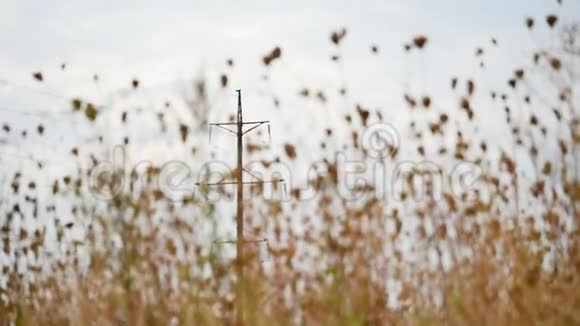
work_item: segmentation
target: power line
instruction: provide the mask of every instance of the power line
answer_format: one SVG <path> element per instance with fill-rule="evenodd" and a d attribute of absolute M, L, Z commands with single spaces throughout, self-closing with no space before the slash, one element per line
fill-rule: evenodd
<path fill-rule="evenodd" d="M 66 99 L 70 98 L 70 97 L 56 92 L 52 90 L 44 90 L 30 86 L 19 84 L 0 78 L 0 85 L 3 85 L 9 87 L 23 89 L 41 95 L 49 96 L 62 99 Z"/>

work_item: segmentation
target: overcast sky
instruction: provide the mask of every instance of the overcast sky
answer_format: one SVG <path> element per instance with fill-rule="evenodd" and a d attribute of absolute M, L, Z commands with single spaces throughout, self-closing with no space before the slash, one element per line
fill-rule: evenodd
<path fill-rule="evenodd" d="M 409 78 L 413 70 L 402 51 L 402 45 L 415 34 L 425 34 L 432 40 L 426 62 L 435 62 L 448 73 L 473 68 L 468 61 L 476 46 L 484 45 L 493 35 L 509 50 L 526 47 L 529 38 L 522 27 L 524 16 L 534 16 L 543 21 L 546 13 L 552 12 L 568 18 L 580 15 L 579 1 L 566 1 L 565 10 L 556 4 L 556 0 L 471 1 L 449 0 L 431 1 L 397 0 L 355 2 L 349 1 L 289 1 L 282 2 L 262 1 L 210 1 L 3 1 L 0 7 L 0 41 L 3 47 L 0 62 L 0 77 L 15 82 L 34 85 L 29 72 L 38 70 L 46 71 L 48 83 L 66 83 L 65 88 L 59 88 L 64 94 L 90 86 L 90 76 L 96 72 L 102 75 L 107 86 L 124 87 L 133 76 L 140 76 L 145 86 L 172 82 L 177 78 L 188 78 L 201 67 L 210 72 L 225 70 L 225 58 L 236 59 L 236 71 L 241 77 L 237 86 L 248 88 L 259 79 L 261 68 L 260 57 L 276 45 L 282 46 L 284 62 L 277 67 L 281 75 L 293 75 L 303 79 L 318 78 L 322 80 L 329 57 L 334 51 L 328 39 L 330 31 L 345 26 L 349 32 L 343 47 L 352 70 L 368 74 L 379 68 L 384 69 L 380 75 L 385 81 L 398 83 Z M 371 43 L 378 44 L 383 55 L 382 60 L 372 61 L 368 49 Z M 64 62 L 69 65 L 69 76 L 51 74 Z M 370 94 L 376 90 L 364 84 Z"/>
<path fill-rule="evenodd" d="M 0 125 L 10 124 L 12 134 L 0 133 L 0 161 L 3 167 L 31 155 L 52 162 L 41 173 L 70 163 L 70 149 L 82 142 L 90 129 L 82 117 L 70 115 L 70 99 L 77 96 L 100 105 L 113 105 L 115 110 L 126 110 L 136 106 L 151 111 L 162 109 L 164 102 L 180 103 L 192 80 L 201 76 L 207 78 L 212 107 L 209 120 L 222 122 L 235 108 L 235 89 L 243 88 L 246 119 L 272 121 L 273 145 L 267 156 L 283 156 L 282 144 L 290 141 L 309 154 L 298 156 L 303 171 L 309 165 L 308 159 L 319 159 L 319 140 L 328 126 L 339 128 L 345 113 L 353 113 L 357 103 L 380 111 L 405 136 L 403 93 L 434 97 L 433 114 L 449 109 L 457 111 L 457 99 L 449 90 L 450 77 L 477 78 L 479 98 L 475 99 L 476 113 L 483 116 L 474 127 L 501 144 L 510 134 L 503 122 L 503 109 L 489 103 L 488 91 L 506 82 L 514 67 L 530 60 L 531 53 L 537 46 L 550 45 L 550 33 L 544 23 L 546 14 L 553 13 L 561 16 L 561 21 L 580 20 L 580 0 L 564 0 L 565 6 L 559 6 L 556 0 L 485 0 L 285 1 L 28 1 L 0 0 Z M 123 128 L 116 116 L 98 120 L 97 130 L 109 138 L 107 144 L 121 144 L 124 136 L 146 137 L 143 149 L 163 160 L 174 160 L 190 150 L 186 148 L 181 154 L 166 142 L 158 142 L 154 114 L 133 120 L 133 129 Z M 402 46 L 419 33 L 429 38 L 425 51 L 405 53 Z M 305 87 L 328 95 L 326 105 L 300 98 L 298 91 Z M 277 45 L 282 48 L 282 57 L 266 69 L 260 59 Z M 348 28 L 347 36 L 338 48 L 329 41 L 330 32 L 343 27 Z M 531 36 L 525 31 L 524 19 L 527 15 L 537 18 L 538 32 Z M 480 67 L 481 58 L 474 57 L 476 47 L 484 47 L 485 70 Z M 219 85 L 220 74 L 228 74 L 229 86 L 222 90 Z M 233 148 L 224 147 L 216 157 L 231 157 Z M 132 78 L 140 79 L 139 90 L 130 90 Z M 338 88 L 348 87 L 346 99 L 339 99 Z M 42 137 L 34 133 L 40 123 L 47 129 Z M 51 186 L 49 178 L 36 178 L 39 185 Z M 42 72 L 42 84 L 32 79 L 33 72 Z M 329 58 L 338 54 L 342 57 L 339 66 Z M 375 43 L 380 55 L 373 55 L 369 49 Z M 24 129 L 30 133 L 25 140 L 19 135 Z M 492 47 L 491 38 L 496 38 L 500 46 Z M 234 59 L 234 67 L 227 67 L 226 60 Z M 99 74 L 99 83 L 93 83 L 93 74 Z M 274 108 L 274 97 L 280 101 L 280 108 Z M 5 175 L 0 173 L 0 183 L 6 184 Z M 266 73 L 270 81 L 262 81 Z M 176 136 L 178 147 L 183 147 Z"/>
<path fill-rule="evenodd" d="M 275 139 L 292 138 L 299 144 L 309 142 L 305 134 L 342 120 L 342 112 L 350 110 L 358 103 L 383 110 L 388 120 L 396 123 L 403 106 L 402 95 L 406 92 L 432 95 L 440 106 L 456 104 L 447 94 L 450 77 L 469 78 L 475 76 L 491 84 L 504 81 L 515 64 L 529 59 L 530 51 L 549 36 L 543 23 L 546 13 L 557 13 L 563 20 L 580 19 L 580 2 L 564 0 L 566 6 L 559 6 L 556 0 L 475 1 L 471 0 L 409 1 L 395 0 L 359 2 L 351 1 L 244 1 L 3 1 L 0 8 L 0 121 L 17 124 L 41 121 L 65 130 L 47 141 L 57 142 L 69 137 L 63 122 L 53 117 L 49 119 L 19 112 L 69 111 L 69 97 L 80 96 L 102 104 L 113 94 L 129 90 L 131 78 L 139 78 L 142 87 L 137 97 L 153 106 L 161 106 L 166 99 L 179 98 L 183 93 L 183 82 L 201 75 L 207 77 L 215 109 L 210 114 L 210 120 L 223 120 L 232 109 L 235 102 L 233 89 L 243 88 L 246 114 L 249 118 L 273 119 Z M 330 98 L 324 110 L 319 109 L 320 105 L 301 100 L 297 94 L 302 87 L 323 90 Z M 426 50 L 420 53 L 406 54 L 402 46 L 420 33 L 430 38 Z M 260 59 L 275 46 L 282 47 L 282 57 L 266 70 Z M 344 26 L 349 31 L 339 50 L 329 41 L 330 32 Z M 524 19 L 527 15 L 537 18 L 540 32 L 532 38 L 525 30 Z M 347 106 L 332 101 L 344 81 L 350 89 Z M 473 54 L 479 45 L 485 48 L 486 69 L 482 70 Z M 229 76 L 229 88 L 220 91 L 218 78 L 223 72 Z M 43 72 L 44 82 L 39 84 L 31 76 L 36 71 Z M 329 58 L 340 53 L 343 62 L 339 68 Z M 273 109 L 272 93 L 281 101 L 281 109 Z M 378 45 L 380 55 L 371 55 L 371 44 Z M 501 45 L 494 49 L 489 41 L 494 36 Z M 91 80 L 96 72 L 101 80 L 97 86 Z M 228 57 L 234 60 L 234 68 L 226 67 Z M 263 83 L 262 75 L 269 73 L 270 82 Z M 67 65 L 64 71 L 59 68 L 63 62 Z M 298 117 L 302 123 L 292 125 Z"/>

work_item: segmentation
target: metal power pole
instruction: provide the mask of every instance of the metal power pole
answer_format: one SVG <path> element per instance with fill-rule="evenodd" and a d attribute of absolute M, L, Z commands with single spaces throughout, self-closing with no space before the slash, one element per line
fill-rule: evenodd
<path fill-rule="evenodd" d="M 242 171 L 243 167 L 243 121 L 241 99 L 241 90 L 237 90 L 238 98 L 237 125 L 237 168 L 236 172 L 237 180 L 237 213 L 236 217 L 237 231 L 237 258 L 240 270 L 240 279 L 243 279 L 243 273 L 242 262 L 244 258 L 243 251 L 244 232 L 243 209 L 243 175 Z"/>
<path fill-rule="evenodd" d="M 244 237 L 244 204 L 243 206 L 244 196 L 243 185 L 248 184 L 254 184 L 275 183 L 284 182 L 284 179 L 278 179 L 265 181 L 243 168 L 243 136 L 257 128 L 265 124 L 268 126 L 268 134 L 270 134 L 270 128 L 269 121 L 253 121 L 243 122 L 241 95 L 241 90 L 236 90 L 238 96 L 237 107 L 237 122 L 214 123 L 210 123 L 209 135 L 211 141 L 211 127 L 218 127 L 236 135 L 237 139 L 237 167 L 235 171 L 236 181 L 233 182 L 221 180 L 213 183 L 196 183 L 196 185 L 212 186 L 229 185 L 237 184 L 237 202 L 236 225 L 236 231 L 237 239 L 234 241 L 221 241 L 218 243 L 236 243 L 236 268 L 241 289 L 243 290 L 244 280 L 244 266 L 247 258 L 244 254 L 244 244 L 251 243 L 267 242 L 267 239 L 250 240 L 246 241 Z M 243 323 L 243 313 L 242 308 L 243 300 L 239 296 L 236 317 L 236 323 L 239 325 Z M 246 172 L 258 181 L 252 181 L 244 182 L 243 175 Z M 244 130 L 244 126 L 249 126 L 248 130 Z M 235 131 L 229 128 L 236 126 Z M 241 295 L 242 291 L 237 294 Z"/>
<path fill-rule="evenodd" d="M 240 289 L 238 289 L 238 296 L 242 296 L 244 292 L 243 286 L 244 282 L 244 272 L 243 263 L 244 259 L 243 250 L 244 232 L 243 209 L 243 175 L 242 171 L 243 165 L 243 120 L 241 102 L 241 90 L 237 90 L 238 96 L 237 125 L 237 167 L 236 171 L 237 185 L 237 212 L 236 216 L 237 232 L 237 238 L 236 247 L 237 251 L 236 264 L 237 273 L 239 278 L 240 285 Z M 236 313 L 236 325 L 243 325 L 243 298 L 238 297 L 238 305 Z"/>

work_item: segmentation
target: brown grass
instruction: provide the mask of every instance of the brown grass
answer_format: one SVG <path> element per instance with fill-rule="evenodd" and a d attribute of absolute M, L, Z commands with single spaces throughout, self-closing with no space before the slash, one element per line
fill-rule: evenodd
<path fill-rule="evenodd" d="M 21 268 L 15 263 L 4 266 L 2 274 L 8 278 L 7 286 L 0 289 L 0 323 L 20 325 L 152 325 L 163 324 L 196 325 L 235 324 L 237 311 L 241 311 L 244 325 L 368 325 L 399 324 L 408 325 L 504 325 L 521 324 L 580 325 L 580 251 L 577 204 L 580 194 L 577 169 L 578 119 L 574 94 L 578 84 L 564 73 L 580 69 L 573 62 L 580 52 L 566 41 L 579 30 L 568 26 L 563 29 L 561 48 L 530 53 L 535 68 L 514 67 L 514 76 L 506 76 L 507 82 L 490 91 L 492 102 L 486 110 L 504 110 L 506 126 L 513 138 L 500 144 L 492 139 L 482 139 L 474 128 L 479 118 L 473 99 L 487 91 L 479 89 L 476 78 L 452 78 L 450 90 L 457 98 L 457 108 L 442 110 L 432 96 L 407 94 L 401 96 L 409 108 L 411 140 L 416 146 L 415 158 L 436 157 L 446 169 L 466 160 L 483 168 L 482 191 L 472 200 L 446 189 L 441 199 L 416 200 L 413 178 L 426 171 L 414 171 L 409 177 L 399 203 L 371 197 L 355 202 L 344 200 L 336 194 L 339 181 L 337 163 L 324 152 L 338 130 L 328 129 L 324 132 L 321 158 L 326 158 L 325 170 L 310 182 L 318 188 L 319 195 L 314 201 L 302 202 L 299 188 L 289 189 L 290 203 L 259 199 L 262 187 L 253 188 L 252 200 L 246 201 L 247 237 L 261 238 L 269 233 L 268 262 L 262 263 L 253 251 L 237 266 L 219 256 L 229 249 L 211 247 L 203 226 L 221 224 L 214 204 L 195 198 L 186 198 L 180 206 L 166 199 L 155 184 L 160 167 L 149 168 L 147 188 L 136 197 L 121 193 L 109 201 L 93 204 L 82 191 L 81 171 L 65 180 L 54 180 L 53 197 L 69 198 L 75 207 L 77 220 L 66 224 L 55 219 L 54 228 L 64 253 L 56 256 L 47 249 L 46 229 L 16 230 L 10 220 L 26 213 L 10 206 L 2 226 L 3 251 L 18 257 L 35 256 Z M 357 104 L 343 121 L 352 138 L 339 140 L 365 160 L 372 159 L 358 143 L 362 127 L 384 120 L 381 114 Z M 548 100 L 556 104 L 540 112 L 530 104 L 549 96 L 535 90 L 534 82 L 556 88 L 557 98 Z M 94 106 L 75 98 L 72 111 L 83 111 L 91 124 L 103 114 Z M 406 45 L 407 50 L 427 52 L 431 41 L 419 34 Z M 281 150 L 289 162 L 301 157 L 300 147 L 286 142 Z M 191 100 L 194 118 L 207 117 L 207 100 Z M 280 46 L 262 58 L 267 68 L 284 59 Z M 349 41 L 346 29 L 338 29 L 329 38 L 336 48 Z M 183 123 L 174 137 L 187 148 L 192 131 Z M 13 201 L 25 196 L 20 176 L 14 176 Z M 521 166 L 524 159 L 530 161 L 536 175 L 525 180 Z M 81 228 L 86 235 L 83 241 L 68 238 L 72 228 Z M 111 186 L 120 175 L 100 180 L 95 186 L 101 189 Z M 554 15 L 547 18 L 550 30 L 562 24 Z M 389 148 L 388 160 L 395 163 L 402 154 Z M 530 18 L 521 24 L 535 32 L 538 28 Z M 256 145 L 247 155 L 256 155 L 265 149 Z M 236 267 L 244 268 L 244 282 L 240 282 Z M 198 97 L 206 97 L 205 87 L 198 84 Z M 218 82 L 227 89 L 227 75 L 222 74 Z M 477 61 L 485 57 L 482 45 L 476 53 Z M 356 190 L 368 194 L 374 190 L 371 185 Z M 166 133 L 164 114 L 158 114 L 159 122 Z M 320 101 L 323 106 L 332 95 L 323 93 Z M 551 155 L 547 148 L 557 148 L 557 154 Z M 308 100 L 308 90 L 298 94 Z M 342 86 L 337 97 L 347 93 Z"/>

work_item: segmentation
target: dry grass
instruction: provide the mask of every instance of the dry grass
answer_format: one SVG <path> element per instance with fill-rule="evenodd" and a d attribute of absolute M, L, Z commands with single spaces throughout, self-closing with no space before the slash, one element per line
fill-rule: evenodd
<path fill-rule="evenodd" d="M 412 178 L 426 172 L 415 170 L 409 177 L 399 203 L 370 197 L 356 202 L 343 200 L 337 193 L 340 178 L 336 162 L 326 156 L 326 170 L 312 180 L 320 196 L 304 204 L 299 189 L 289 189 L 292 201 L 284 203 L 261 199 L 259 186 L 246 204 L 247 238 L 271 235 L 266 265 L 250 254 L 239 266 L 219 259 L 220 250 L 210 250 L 204 226 L 218 224 L 214 204 L 188 197 L 178 206 L 166 199 L 154 185 L 160 169 L 153 166 L 147 172 L 148 187 L 137 196 L 118 194 L 110 201 L 93 204 L 81 190 L 81 174 L 54 181 L 53 197 L 69 198 L 75 205 L 77 221 L 66 223 L 55 220 L 56 241 L 63 246 L 59 256 L 46 249 L 46 229 L 14 229 L 12 221 L 28 213 L 16 205 L 5 210 L 2 228 L 3 252 L 13 255 L 15 263 L 4 266 L 2 274 L 8 278 L 7 286 L 1 289 L 0 323 L 20 325 L 154 325 L 161 324 L 206 325 L 235 323 L 236 310 L 242 311 L 244 325 L 300 324 L 325 325 L 411 324 L 416 325 L 504 325 L 521 324 L 580 325 L 580 251 L 577 204 L 580 194 L 577 172 L 578 117 L 575 108 L 577 82 L 564 73 L 576 71 L 577 49 L 565 41 L 579 29 L 565 27 L 560 49 L 531 52 L 535 69 L 515 68 L 507 83 L 490 91 L 492 100 L 489 110 L 505 110 L 505 128 L 511 131 L 513 147 L 477 137 L 474 126 L 480 118 L 472 104 L 479 91 L 476 79 L 452 79 L 451 89 L 459 104 L 449 112 L 438 107 L 435 98 L 405 94 L 403 98 L 409 108 L 410 126 L 418 160 L 435 157 L 447 168 L 468 160 L 483 168 L 481 192 L 472 200 L 445 189 L 441 200 L 430 196 L 418 202 Z M 343 120 L 352 138 L 343 142 L 364 160 L 371 159 L 359 143 L 361 129 L 384 118 L 382 114 L 358 105 Z M 538 113 L 532 103 L 549 95 L 533 93 L 533 82 L 556 89 L 555 105 Z M 74 99 L 73 112 L 82 111 L 93 124 L 102 114 L 93 105 Z M 12 182 L 14 202 L 34 191 L 15 175 Z M 428 51 L 428 36 L 418 35 L 405 48 L 409 51 Z M 262 58 L 266 67 L 284 59 L 280 46 Z M 331 33 L 332 47 L 348 41 L 346 28 Z M 523 180 L 521 164 L 523 155 L 533 166 L 534 177 Z M 301 156 L 299 147 L 287 143 L 284 148 L 289 162 Z M 194 117 L 206 116 L 207 101 L 195 100 Z M 186 148 L 190 130 L 183 124 L 175 136 Z M 119 174 L 99 181 L 94 187 L 101 189 L 111 186 Z M 335 130 L 326 130 L 320 154 L 333 139 Z M 66 236 L 79 227 L 86 235 L 81 242 Z M 320 93 L 316 97 L 323 105 L 332 95 Z M 549 29 L 559 27 L 554 17 L 547 19 Z M 401 154 L 393 150 L 387 160 L 396 161 Z M 244 282 L 239 282 L 237 267 L 244 269 Z M 264 150 L 248 146 L 248 156 Z M 198 97 L 206 96 L 204 85 L 198 86 Z M 537 28 L 528 18 L 522 27 Z M 298 94 L 306 98 L 312 94 L 306 88 Z M 357 190 L 361 193 L 373 192 L 372 186 Z M 477 60 L 483 60 L 484 50 L 476 51 Z M 227 87 L 227 76 L 221 75 L 221 86 Z M 165 132 L 165 119 L 159 114 L 159 122 Z M 551 155 L 547 148 L 558 148 L 557 155 Z M 131 184 L 138 179 L 130 174 Z M 427 182 L 428 194 L 433 185 Z"/>

